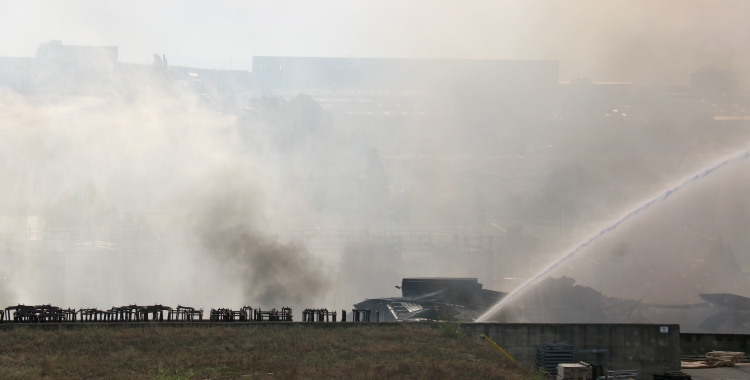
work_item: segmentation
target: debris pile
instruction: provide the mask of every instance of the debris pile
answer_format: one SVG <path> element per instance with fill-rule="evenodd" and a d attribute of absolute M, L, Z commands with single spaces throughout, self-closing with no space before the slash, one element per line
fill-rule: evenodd
<path fill-rule="evenodd" d="M 450 319 L 460 322 L 469 322 L 473 321 L 486 310 L 501 299 L 505 293 L 484 289 L 482 284 L 475 278 L 404 278 L 400 287 L 403 297 L 395 297 L 368 299 L 354 305 L 355 309 L 368 309 L 374 311 L 379 321 L 381 316 L 383 321 L 398 321 L 421 322 Z"/>
<path fill-rule="evenodd" d="M 293 320 L 292 309 L 287 307 L 283 307 L 280 311 L 274 308 L 264 311 L 258 308 L 254 310 L 254 316 L 253 321 L 273 321 L 292 322 Z"/>
<path fill-rule="evenodd" d="M 0 322 L 9 321 L 24 323 L 45 322 L 70 322 L 76 320 L 76 313 L 75 309 L 63 309 L 59 307 L 48 304 L 44 305 L 35 305 L 37 306 L 19 304 L 19 305 L 7 307 L 0 316 Z"/>
<path fill-rule="evenodd" d="M 19 304 L 15 306 L 8 306 L 4 311 L 0 310 L 0 322 L 8 323 L 73 322 L 104 322 L 108 323 L 117 322 L 131 323 L 136 322 L 188 322 L 203 321 L 203 309 L 179 305 L 175 308 L 159 304 L 147 306 L 131 305 L 116 307 L 105 310 L 96 308 L 64 309 L 49 305 L 39 305 L 35 306 Z M 293 322 L 293 310 L 288 307 L 267 310 L 245 306 L 237 310 L 226 308 L 210 309 L 207 322 Z M 302 314 L 302 322 L 339 322 L 339 315 L 337 311 L 324 308 L 305 309 Z M 376 310 L 374 314 L 374 321 L 371 317 L 372 310 L 368 309 L 357 308 L 352 310 L 352 322 L 362 322 L 379 321 L 380 312 Z M 340 322 L 347 322 L 346 310 L 341 310 Z"/>

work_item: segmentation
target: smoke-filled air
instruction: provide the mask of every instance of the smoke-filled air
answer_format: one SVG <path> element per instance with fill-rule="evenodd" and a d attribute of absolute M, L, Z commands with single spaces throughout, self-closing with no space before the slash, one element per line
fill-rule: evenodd
<path fill-rule="evenodd" d="M 206 310 L 224 308 L 293 309 L 296 322 L 304 309 L 371 310 L 382 321 L 422 321 L 580 323 L 679 323 L 682 332 L 750 333 L 750 312 L 741 306 L 750 300 L 750 219 L 750 88 L 750 3 L 742 1 L 570 1 L 406 2 L 128 2 L 0 2 L 0 309 L 16 304 L 105 309 L 122 305 L 183 305 Z"/>

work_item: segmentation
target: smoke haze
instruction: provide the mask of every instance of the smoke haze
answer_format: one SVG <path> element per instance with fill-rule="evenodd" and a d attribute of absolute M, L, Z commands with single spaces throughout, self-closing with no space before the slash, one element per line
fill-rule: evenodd
<path fill-rule="evenodd" d="M 563 2 L 537 0 L 520 3 L 514 1 L 424 2 L 343 2 L 335 1 L 226 2 L 221 3 L 195 2 L 186 5 L 176 2 L 135 2 L 124 4 L 90 1 L 57 4 L 46 2 L 4 2 L 0 4 L 0 20 L 7 37 L 0 44 L 0 56 L 32 56 L 40 41 L 61 40 L 73 45 L 116 45 L 121 47 L 121 61 L 146 64 L 154 51 L 164 52 L 177 64 L 211 68 L 230 65 L 229 53 L 234 68 L 250 69 L 253 55 L 335 56 L 425 58 L 516 59 L 561 59 L 561 80 L 567 81 L 586 76 L 603 81 L 630 81 L 663 85 L 686 84 L 688 75 L 700 66 L 715 66 L 735 70 L 746 85 L 748 77 L 743 71 L 750 59 L 746 47 L 749 33 L 744 17 L 750 5 L 741 0 L 713 1 L 585 1 Z"/>
<path fill-rule="evenodd" d="M 55 230 L 83 234 L 95 230 L 101 237 L 81 237 L 81 242 L 65 242 L 45 249 L 52 249 L 64 262 L 41 263 L 40 252 L 11 245 L 4 247 L 13 260 L 6 263 L 5 302 L 48 302 L 102 307 L 107 304 L 156 303 L 172 292 L 184 303 L 218 307 L 227 302 L 245 304 L 278 302 L 298 306 L 302 298 L 313 299 L 321 290 L 320 264 L 302 248 L 285 243 L 268 234 L 267 201 L 258 188 L 265 183 L 248 156 L 243 154 L 234 126 L 237 120 L 195 105 L 201 100 L 192 94 L 180 94 L 161 86 L 160 78 L 150 77 L 101 89 L 107 94 L 99 97 L 57 96 L 31 99 L 5 90 L 2 95 L 3 140 L 2 195 L 6 227 L 33 226 L 27 219 L 34 218 L 33 227 L 46 227 L 48 236 L 37 237 L 51 241 Z M 53 287 L 60 275 L 68 279 L 63 289 Z M 149 246 L 138 246 L 133 241 L 147 241 Z"/>
<path fill-rule="evenodd" d="M 742 1 L 654 1 L 406 2 L 159 2 L 108 3 L 83 1 L 63 4 L 32 2 L 0 2 L 0 203 L 0 303 L 50 303 L 74 307 L 154 303 L 203 307 L 347 308 L 363 299 L 401 295 L 395 287 L 403 277 L 476 277 L 489 289 L 509 292 L 569 249 L 623 214 L 717 160 L 750 146 L 748 2 Z M 747 297 L 750 239 L 745 232 L 750 220 L 748 163 L 738 163 L 637 216 L 554 271 L 547 285 L 585 290 L 582 297 L 604 297 L 597 307 L 617 300 L 638 300 L 645 305 L 700 304 L 702 293 L 733 293 Z M 343 57 L 324 70 L 301 70 L 282 79 L 304 85 L 271 87 L 276 56 Z M 556 315 L 536 306 L 545 296 L 533 292 L 513 305 L 516 321 L 555 322 Z M 683 322 L 683 331 L 696 331 L 712 309 L 698 315 L 651 309 L 638 317 L 653 322 Z M 58 52 L 73 45 L 118 46 L 77 61 Z M 368 57 L 457 60 L 369 61 Z"/>

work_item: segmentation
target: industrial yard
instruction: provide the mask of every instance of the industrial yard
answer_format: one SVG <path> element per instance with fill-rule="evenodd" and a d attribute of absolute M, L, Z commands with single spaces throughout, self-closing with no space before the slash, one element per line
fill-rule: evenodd
<path fill-rule="evenodd" d="M 347 2 L 323 0 L 189 2 L 88 0 L 0 2 L 0 68 L 0 379 L 222 379 L 245 378 L 624 380 L 695 380 L 748 378 L 750 339 L 750 93 L 748 0 L 648 0 L 410 1 Z"/>

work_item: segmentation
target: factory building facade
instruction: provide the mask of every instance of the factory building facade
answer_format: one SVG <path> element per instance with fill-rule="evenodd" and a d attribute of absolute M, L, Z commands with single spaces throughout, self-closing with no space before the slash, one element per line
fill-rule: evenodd
<path fill-rule="evenodd" d="M 524 87 L 543 89 L 556 87 L 559 81 L 559 62 L 555 60 L 488 60 L 356 58 L 298 57 L 254 56 L 252 70 L 257 86 L 269 89 L 290 89 L 323 88 L 333 86 L 371 88 L 431 88 L 451 85 L 460 80 L 480 81 L 517 88 Z"/>

